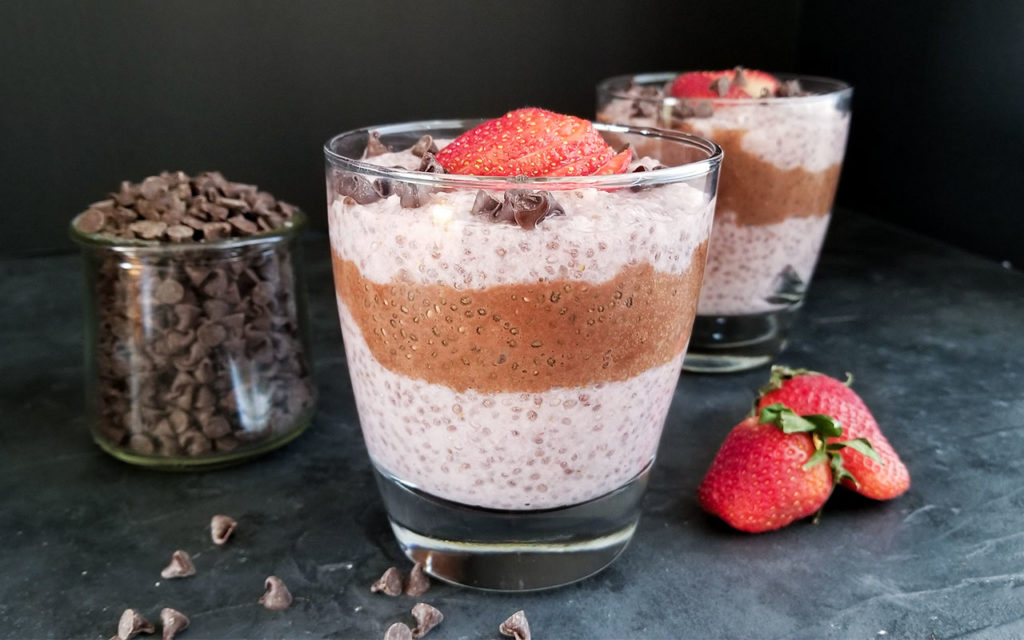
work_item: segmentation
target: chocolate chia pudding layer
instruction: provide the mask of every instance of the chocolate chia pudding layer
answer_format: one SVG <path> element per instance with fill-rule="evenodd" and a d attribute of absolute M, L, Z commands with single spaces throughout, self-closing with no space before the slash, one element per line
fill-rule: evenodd
<path fill-rule="evenodd" d="M 714 206 L 713 194 L 682 181 L 640 190 L 583 188 L 550 192 L 562 213 L 542 219 L 532 231 L 472 214 L 477 190 L 437 189 L 422 197 L 418 207 L 403 207 L 398 194 L 363 204 L 329 186 L 329 216 L 337 298 L 351 378 L 367 448 L 378 469 L 417 489 L 463 504 L 508 510 L 543 509 L 576 504 L 602 496 L 643 473 L 653 460 L 689 337 L 703 273 Z M 416 166 L 420 161 L 388 154 L 369 159 L 384 166 Z"/>

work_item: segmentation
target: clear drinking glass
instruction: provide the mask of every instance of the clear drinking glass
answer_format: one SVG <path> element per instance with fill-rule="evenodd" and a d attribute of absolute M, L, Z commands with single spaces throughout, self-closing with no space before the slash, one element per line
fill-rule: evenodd
<path fill-rule="evenodd" d="M 615 149 L 628 144 L 668 166 L 653 171 L 578 178 L 477 177 L 415 171 L 420 159 L 397 153 L 362 159 L 372 132 L 392 150 L 407 149 L 427 134 L 442 144 L 480 123 L 454 120 L 390 125 L 340 134 L 325 145 L 329 223 L 340 324 L 363 434 L 393 531 L 405 553 L 441 580 L 485 589 L 529 591 L 568 583 L 600 571 L 626 547 L 637 525 L 640 503 L 673 394 L 694 317 L 711 226 L 721 150 L 713 143 L 689 134 L 643 132 L 619 126 L 597 125 Z M 517 202 L 539 216 L 511 216 Z"/>
<path fill-rule="evenodd" d="M 748 369 L 772 362 L 785 346 L 792 321 L 803 303 L 827 230 L 842 163 L 850 118 L 852 88 L 843 82 L 823 78 L 776 74 L 781 82 L 798 81 L 806 95 L 752 99 L 683 100 L 670 96 L 665 89 L 679 73 L 661 73 L 614 77 L 599 83 L 597 90 L 598 121 L 689 132 L 715 140 L 725 151 L 711 246 L 696 322 L 683 369 L 704 372 L 724 372 Z"/>
<path fill-rule="evenodd" d="M 163 469 L 197 469 L 232 464 L 281 446 L 299 435 L 312 419 L 316 393 L 309 356 L 304 288 L 298 256 L 298 236 L 305 223 L 300 212 L 281 229 L 247 237 L 210 242 L 173 244 L 83 233 L 73 220 L 70 233 L 82 250 L 86 287 L 87 402 L 92 418 L 93 438 L 105 451 L 126 462 Z"/>

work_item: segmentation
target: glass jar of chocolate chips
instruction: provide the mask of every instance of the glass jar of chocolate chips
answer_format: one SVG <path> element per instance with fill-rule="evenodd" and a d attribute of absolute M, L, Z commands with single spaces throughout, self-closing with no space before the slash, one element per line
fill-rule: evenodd
<path fill-rule="evenodd" d="M 316 397 L 309 356 L 304 293 L 296 242 L 306 222 L 302 212 L 251 185 L 230 182 L 217 172 L 190 177 L 180 172 L 166 172 L 137 183 L 123 182 L 119 190 L 74 218 L 70 234 L 82 248 L 86 279 L 87 402 L 92 415 L 93 438 L 103 449 L 122 460 L 151 467 L 202 468 L 240 461 L 283 445 L 301 433 L 311 420 Z"/>

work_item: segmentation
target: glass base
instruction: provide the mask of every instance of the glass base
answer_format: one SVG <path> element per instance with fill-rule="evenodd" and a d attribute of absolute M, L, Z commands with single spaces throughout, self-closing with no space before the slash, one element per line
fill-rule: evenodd
<path fill-rule="evenodd" d="M 468 506 L 435 497 L 413 488 L 378 470 L 376 476 L 393 531 L 402 549 L 411 560 L 422 563 L 427 573 L 440 580 L 462 586 L 495 591 L 528 591 L 552 588 L 572 583 L 596 574 L 614 561 L 628 545 L 636 528 L 651 465 L 626 485 L 606 495 L 584 503 L 561 508 L 533 511 L 507 511 Z"/>
<path fill-rule="evenodd" d="M 697 316 L 683 366 L 684 371 L 702 373 L 726 373 L 744 371 L 771 363 L 787 345 L 788 333 L 799 307 L 794 306 L 775 311 L 758 314 L 730 316 Z"/>

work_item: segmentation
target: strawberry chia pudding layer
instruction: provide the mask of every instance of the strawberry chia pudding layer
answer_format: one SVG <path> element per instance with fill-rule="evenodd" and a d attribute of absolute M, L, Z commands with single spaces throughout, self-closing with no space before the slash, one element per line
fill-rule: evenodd
<path fill-rule="evenodd" d="M 580 188 L 549 192 L 562 212 L 538 221 L 533 229 L 488 220 L 473 212 L 480 195 L 476 189 L 442 189 L 426 192 L 416 207 L 405 207 L 397 193 L 362 204 L 329 184 L 329 221 L 338 306 L 354 393 L 368 452 L 379 470 L 429 494 L 464 504 L 507 510 L 545 509 L 576 504 L 602 496 L 632 480 L 652 463 L 688 342 L 710 234 L 714 199 L 698 188 L 678 182 L 640 190 Z M 379 155 L 367 160 L 381 166 L 419 166 L 420 159 L 404 153 Z M 489 193 L 500 202 L 502 191 Z"/>
<path fill-rule="evenodd" d="M 770 312 L 791 305 L 794 299 L 784 294 L 796 292 L 796 299 L 810 280 L 826 234 L 846 143 L 850 114 L 833 95 L 806 94 L 776 98 L 713 100 L 704 102 L 704 112 L 679 114 L 664 106 L 675 101 L 659 83 L 658 89 L 636 86 L 603 104 L 597 120 L 634 126 L 670 128 L 711 138 L 724 149 L 714 227 L 698 313 L 703 316 L 729 316 Z M 658 108 L 653 103 L 668 101 Z"/>

